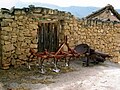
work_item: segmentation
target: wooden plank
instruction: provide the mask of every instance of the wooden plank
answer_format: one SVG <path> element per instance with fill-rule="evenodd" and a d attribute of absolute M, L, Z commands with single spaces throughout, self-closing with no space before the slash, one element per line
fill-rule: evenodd
<path fill-rule="evenodd" d="M 51 36 L 51 43 L 52 41 L 51 46 L 51 50 L 54 51 L 54 25 L 55 24 L 51 23 L 51 34 L 52 38 Z"/>
<path fill-rule="evenodd" d="M 50 23 L 49 27 L 50 25 L 50 42 L 49 40 L 50 44 L 49 46 L 50 46 L 49 49 L 51 52 L 52 50 L 52 24 Z"/>
<path fill-rule="evenodd" d="M 58 35 L 57 28 L 57 24 L 55 24 L 54 27 L 54 41 L 55 39 L 54 48 L 55 46 L 54 50 L 57 50 L 58 46 L 57 44 L 58 42 Z"/>
<path fill-rule="evenodd" d="M 48 51 L 50 51 L 50 23 L 48 23 Z"/>
<path fill-rule="evenodd" d="M 41 29 L 41 24 L 39 24 L 38 35 L 38 52 L 42 51 L 41 50 L 41 31 L 42 27 Z"/>
<path fill-rule="evenodd" d="M 41 26 L 40 37 L 40 51 L 41 53 L 44 49 L 44 24 L 42 22 Z"/>
<path fill-rule="evenodd" d="M 43 25 L 43 52 L 46 48 L 46 29 L 45 31 L 46 27 L 44 22 Z"/>
<path fill-rule="evenodd" d="M 54 23 L 58 21 L 59 20 L 52 21 L 54 20 L 39 20 L 39 24 L 44 23 Z"/>
<path fill-rule="evenodd" d="M 49 46 L 49 42 L 48 39 L 49 35 L 48 30 L 48 23 L 45 24 L 46 30 L 45 28 L 46 36 L 46 48 L 48 51 Z"/>
<path fill-rule="evenodd" d="M 1 41 L 1 37 L 0 39 L 0 69 L 2 66 L 2 48 Z M 1 35 L 1 24 L 0 26 L 0 37 Z M 1 22 L 1 21 L 0 20 L 0 22 Z"/>

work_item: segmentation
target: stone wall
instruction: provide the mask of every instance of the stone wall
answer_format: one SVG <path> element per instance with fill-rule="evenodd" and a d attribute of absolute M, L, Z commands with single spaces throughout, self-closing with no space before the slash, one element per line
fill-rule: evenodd
<path fill-rule="evenodd" d="M 10 65 L 17 66 L 22 64 L 26 62 L 23 62 L 29 58 L 26 57 L 30 54 L 29 52 L 30 48 L 34 48 L 37 52 L 38 42 L 38 32 L 37 34 L 38 27 L 38 23 L 41 22 L 47 21 L 49 22 L 54 21 L 58 21 L 66 19 L 69 19 L 73 17 L 74 16 L 69 13 L 67 13 L 62 11 L 54 10 L 46 8 L 35 7 L 31 6 L 33 7 L 25 8 L 21 9 L 13 8 L 11 10 L 5 9 L 1 9 L 1 16 L 0 14 L 1 22 L 1 40 L 1 53 L 2 51 L 1 57 L 2 61 L 1 59 L 3 69 L 8 69 Z"/>
<path fill-rule="evenodd" d="M 29 54 L 29 49 L 32 48 L 36 49 L 37 51 L 38 43 L 38 33 L 37 35 L 38 26 L 39 22 L 48 21 L 62 21 L 61 26 L 62 26 L 62 30 L 58 33 L 60 33 L 59 38 L 60 44 L 62 39 L 63 41 L 64 35 L 67 35 L 68 37 L 68 42 L 71 48 L 74 48 L 76 44 L 77 45 L 82 43 L 86 43 L 95 49 L 109 54 L 117 58 L 112 59 L 116 62 L 117 60 L 118 62 L 118 52 L 114 52 L 115 50 L 119 50 L 120 48 L 120 40 L 119 42 L 120 34 L 120 29 L 119 24 L 116 24 L 107 22 L 89 21 L 76 19 L 74 16 L 69 13 L 68 13 L 61 11 L 44 8 L 30 6 L 29 8 L 25 8 L 21 9 L 12 8 L 11 10 L 5 9 L 1 9 L 0 18 L 1 22 L 0 26 L 0 37 L 1 35 L 0 44 L 1 49 L 0 53 L 1 53 L 0 59 L 1 57 L 2 68 L 4 69 L 8 69 L 10 65 L 17 66 L 22 64 L 26 62 L 23 62 L 28 59 L 27 57 Z"/>
<path fill-rule="evenodd" d="M 114 57 L 110 60 L 116 62 L 119 62 L 120 60 L 119 56 L 120 54 L 118 50 L 120 50 L 120 23 L 110 22 L 105 22 L 94 20 L 75 20 L 71 21 L 65 21 L 64 24 L 65 26 L 64 27 L 65 33 L 68 37 L 68 41 L 71 47 L 73 47 L 79 44 L 84 43 L 88 44 L 90 47 L 98 51 L 102 51 L 101 52 L 110 54 L 110 55 Z"/>

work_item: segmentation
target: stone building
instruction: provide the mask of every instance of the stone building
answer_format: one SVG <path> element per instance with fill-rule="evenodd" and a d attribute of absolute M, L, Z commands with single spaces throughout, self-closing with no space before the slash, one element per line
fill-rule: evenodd
<path fill-rule="evenodd" d="M 35 50 L 41 52 L 45 50 L 43 49 L 48 49 L 48 51 L 55 51 L 63 40 L 65 35 L 67 35 L 68 41 L 69 44 L 71 48 L 74 48 L 76 44 L 77 45 L 82 43 L 86 43 L 91 46 L 91 48 L 107 53 L 113 56 L 113 57 L 112 61 L 117 62 L 119 61 L 119 53 L 116 51 L 120 49 L 120 39 L 119 41 L 120 35 L 120 26 L 119 22 L 107 21 L 103 22 L 102 20 L 98 20 L 94 19 L 95 20 L 87 19 L 78 19 L 74 17 L 71 13 L 62 11 L 54 10 L 46 8 L 40 7 L 35 7 L 31 5 L 27 8 L 21 8 L 23 9 L 15 8 L 14 7 L 10 10 L 5 8 L 1 8 L 0 15 L 0 67 L 4 69 L 8 69 L 11 65 L 16 66 L 23 64 L 28 58 L 26 57 L 30 54 L 29 53 L 30 48 L 34 48 Z M 116 19 L 120 20 L 119 18 Z"/>
<path fill-rule="evenodd" d="M 93 19 L 91 20 L 96 19 L 104 21 L 107 21 L 120 22 L 120 16 L 118 12 L 116 11 L 112 5 L 108 4 L 108 5 L 103 8 L 102 8 L 99 10 L 87 16 L 86 15 L 86 19 Z"/>

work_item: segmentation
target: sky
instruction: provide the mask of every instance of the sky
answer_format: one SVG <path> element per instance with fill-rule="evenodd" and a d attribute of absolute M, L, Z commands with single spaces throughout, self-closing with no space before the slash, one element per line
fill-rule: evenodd
<path fill-rule="evenodd" d="M 90 6 L 99 7 L 103 7 L 107 5 L 107 4 L 111 4 L 115 9 L 120 9 L 120 0 L 0 0 L 0 8 L 10 8 L 19 4 L 22 2 L 23 3 L 28 3 L 33 4 L 31 3 L 36 2 L 43 3 L 52 4 L 63 7 L 74 6 Z"/>

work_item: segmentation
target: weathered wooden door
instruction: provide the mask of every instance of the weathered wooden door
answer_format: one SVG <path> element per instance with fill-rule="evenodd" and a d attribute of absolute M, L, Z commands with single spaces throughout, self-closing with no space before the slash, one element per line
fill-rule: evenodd
<path fill-rule="evenodd" d="M 0 26 L 0 69 L 2 66 L 2 51 L 1 38 L 1 24 Z M 0 22 L 1 22 L 1 21 L 0 20 Z"/>
<path fill-rule="evenodd" d="M 58 34 L 59 30 L 59 22 L 42 22 L 40 23 L 39 24 L 38 37 L 39 37 L 38 40 L 38 51 L 41 52 L 45 50 L 46 48 L 49 52 L 52 51 L 56 51 L 59 45 L 59 32 Z"/>

